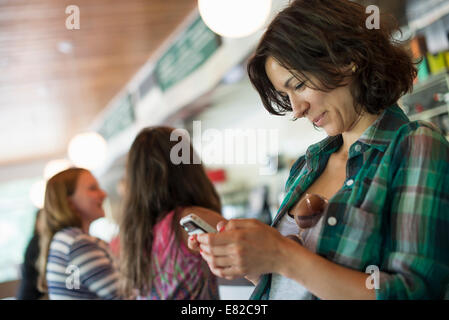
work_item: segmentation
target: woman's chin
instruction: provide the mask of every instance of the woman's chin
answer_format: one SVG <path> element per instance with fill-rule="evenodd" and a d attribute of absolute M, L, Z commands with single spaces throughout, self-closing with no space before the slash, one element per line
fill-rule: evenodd
<path fill-rule="evenodd" d="M 105 217 L 105 213 L 103 209 L 102 209 L 98 211 L 96 215 L 96 219 L 95 220 Z"/>
<path fill-rule="evenodd" d="M 327 135 L 331 137 L 339 135 L 342 133 L 342 132 L 343 131 L 338 128 L 331 126 L 328 125 L 321 128 L 326 132 Z"/>
<path fill-rule="evenodd" d="M 323 127 L 325 128 L 323 128 L 327 135 L 331 137 L 334 136 L 338 135 L 339 134 L 338 131 L 332 128 L 326 129 L 328 128 Z"/>

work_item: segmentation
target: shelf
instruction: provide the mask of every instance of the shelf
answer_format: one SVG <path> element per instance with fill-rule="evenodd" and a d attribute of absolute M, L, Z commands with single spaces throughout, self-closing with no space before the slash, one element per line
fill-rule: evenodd
<path fill-rule="evenodd" d="M 408 116 L 410 120 L 410 121 L 421 120 L 426 120 L 432 118 L 441 114 L 448 113 L 449 111 L 449 105 L 446 104 L 441 106 L 434 108 L 415 114 Z"/>
<path fill-rule="evenodd" d="M 413 87 L 413 92 L 410 94 L 415 94 L 420 92 L 424 90 L 426 90 L 439 82 L 443 82 L 444 78 L 447 81 L 449 81 L 447 78 L 449 76 L 449 72 L 445 71 L 440 73 L 431 75 L 424 81 L 416 83 Z"/>
<path fill-rule="evenodd" d="M 440 5 L 437 5 L 433 10 L 421 16 L 420 17 L 408 22 L 408 26 L 411 32 L 415 32 L 424 28 L 428 26 L 442 18 L 446 15 L 449 14 L 449 2 L 444 2 Z"/>

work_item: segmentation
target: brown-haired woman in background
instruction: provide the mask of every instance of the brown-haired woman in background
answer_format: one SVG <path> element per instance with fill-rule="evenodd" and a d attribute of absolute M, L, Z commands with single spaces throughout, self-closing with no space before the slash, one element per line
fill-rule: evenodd
<path fill-rule="evenodd" d="M 177 135 L 173 128 L 163 127 L 151 127 L 141 131 L 134 141 L 128 155 L 125 183 L 126 194 L 123 212 L 119 222 L 120 234 L 120 272 L 123 277 L 123 289 L 126 296 L 136 295 L 141 299 L 219 299 L 216 279 L 198 253 L 187 249 L 188 236 L 179 223 L 180 219 L 193 212 L 214 226 L 223 219 L 220 214 L 221 206 L 219 197 L 201 164 L 194 164 L 196 155 L 190 142 L 184 135 L 178 143 Z M 178 150 L 178 146 L 182 146 L 185 162 L 180 163 L 175 159 L 171 159 L 171 155 L 177 157 L 172 151 Z"/>
<path fill-rule="evenodd" d="M 363 6 L 349 0 L 296 0 L 276 16 L 269 26 L 248 64 L 249 77 L 269 112 L 276 115 L 292 112 L 295 119 L 306 117 L 317 127 L 323 128 L 328 135 L 326 139 L 309 147 L 305 155 L 300 157 L 292 167 L 286 186 L 287 194 L 271 227 L 253 220 L 230 220 L 221 233 L 198 235 L 197 240 L 214 274 L 231 279 L 245 275 L 257 285 L 252 299 L 442 299 L 449 282 L 449 222 L 447 213 L 449 206 L 449 144 L 439 130 L 423 120 L 411 122 L 396 103 L 401 96 L 411 90 L 417 71 L 408 54 L 393 37 L 397 27 L 386 20 L 382 21 L 380 29 L 367 29 L 366 22 L 368 17 Z M 320 195 L 329 200 L 329 205 L 316 226 L 303 233 L 304 246 L 285 236 L 300 231 L 292 216 L 298 215 L 298 205 L 307 193 Z"/>
<path fill-rule="evenodd" d="M 43 212 L 43 227 L 40 240 L 40 255 L 38 260 L 39 278 L 39 289 L 43 292 L 48 292 L 49 299 L 118 299 L 118 274 L 114 266 L 107 244 L 103 241 L 88 234 L 90 223 L 104 216 L 104 211 L 102 207 L 106 194 L 99 186 L 97 181 L 89 171 L 81 168 L 70 168 L 55 175 L 47 182 L 45 196 Z"/>

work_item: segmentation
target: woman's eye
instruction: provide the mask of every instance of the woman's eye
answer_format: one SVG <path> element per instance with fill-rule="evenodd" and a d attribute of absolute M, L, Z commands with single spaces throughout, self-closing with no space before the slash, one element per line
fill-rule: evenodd
<path fill-rule="evenodd" d="M 295 88 L 295 90 L 299 90 L 300 89 L 304 86 L 304 82 L 302 82 L 298 84 Z"/>

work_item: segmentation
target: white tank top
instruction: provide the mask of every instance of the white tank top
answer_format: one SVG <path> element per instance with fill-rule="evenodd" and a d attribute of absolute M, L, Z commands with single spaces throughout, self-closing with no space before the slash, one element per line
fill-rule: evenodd
<path fill-rule="evenodd" d="M 291 279 L 282 276 L 278 274 L 272 273 L 271 284 L 269 295 L 269 300 L 309 300 L 313 298 L 313 295 L 303 286 L 299 283 Z M 322 225 L 323 218 L 322 217 L 314 227 L 303 231 L 302 236 L 303 245 L 309 250 L 315 252 L 317 241 Z M 299 228 L 293 217 L 286 213 L 279 222 L 276 228 L 283 236 L 285 236 L 294 234 L 299 235 Z"/>

